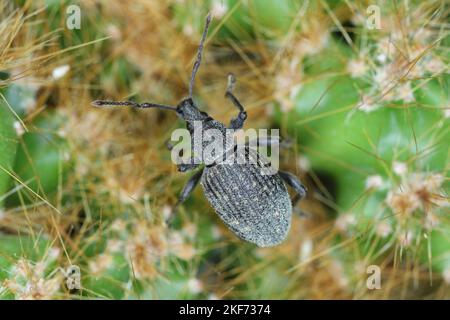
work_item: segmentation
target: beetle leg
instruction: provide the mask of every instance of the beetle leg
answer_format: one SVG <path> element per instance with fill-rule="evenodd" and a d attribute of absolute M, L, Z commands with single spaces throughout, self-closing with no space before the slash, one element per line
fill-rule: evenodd
<path fill-rule="evenodd" d="M 236 80 L 233 74 L 230 73 L 228 76 L 228 83 L 226 93 L 225 92 L 225 97 L 229 98 L 234 105 L 239 109 L 239 113 L 237 117 L 232 119 L 230 123 L 230 128 L 233 129 L 241 129 L 247 117 L 247 113 L 244 109 L 244 108 L 237 98 L 233 95 L 232 91 L 233 91 Z"/>
<path fill-rule="evenodd" d="M 305 197 L 307 190 L 306 188 L 296 176 L 288 172 L 282 171 L 278 172 L 280 176 L 289 186 L 293 188 L 296 193 L 296 195 L 292 201 L 294 207 L 296 205 L 298 201 Z"/>
<path fill-rule="evenodd" d="M 179 161 L 177 165 L 178 171 L 180 172 L 184 172 L 192 170 L 196 168 L 200 165 L 201 161 L 195 161 L 199 158 L 191 157 L 188 162 Z"/>
<path fill-rule="evenodd" d="M 281 137 L 279 136 L 267 136 L 263 138 L 258 138 L 257 142 L 258 144 L 258 146 L 267 146 L 278 145 L 282 148 L 290 148 L 292 145 L 292 141 L 289 139 L 281 139 Z"/>
<path fill-rule="evenodd" d="M 255 146 L 262 147 L 267 147 L 274 146 L 278 145 L 281 148 L 289 149 L 293 144 L 291 139 L 283 139 L 279 136 L 267 136 L 265 137 L 259 137 L 255 140 L 253 139 L 249 141 L 249 145 L 252 146 L 257 145 Z"/>
<path fill-rule="evenodd" d="M 193 163 L 181 163 L 177 165 L 179 173 L 180 172 L 184 172 L 188 171 L 193 170 L 199 166 L 199 164 Z"/>
<path fill-rule="evenodd" d="M 198 184 L 202 176 L 204 168 L 200 169 L 200 170 L 190 177 L 188 181 L 184 187 L 175 205 L 175 209 L 174 211 L 178 208 L 180 204 L 184 202 L 192 192 Z M 166 218 L 165 222 L 167 226 L 171 226 L 174 216 L 174 212 L 173 212 Z"/>
<path fill-rule="evenodd" d="M 177 167 L 179 172 L 184 172 L 192 170 L 198 167 L 200 163 L 200 161 L 196 163 L 197 158 L 191 157 L 188 162 L 183 162 L 178 155 L 177 160 Z M 165 141 L 165 145 L 169 151 L 173 151 L 174 146 L 169 138 Z"/>
<path fill-rule="evenodd" d="M 256 142 L 258 146 L 268 146 L 277 145 L 281 145 L 281 138 L 278 136 L 267 136 L 262 138 L 258 137 Z"/>
<path fill-rule="evenodd" d="M 172 150 L 174 146 L 171 141 L 172 140 L 168 139 L 165 141 L 165 145 L 166 147 L 169 151 L 173 151 Z"/>
<path fill-rule="evenodd" d="M 184 202 L 187 198 L 192 192 L 195 188 L 200 180 L 202 176 L 204 168 L 202 168 L 191 177 L 186 184 L 181 193 L 176 205 L 177 206 Z"/>

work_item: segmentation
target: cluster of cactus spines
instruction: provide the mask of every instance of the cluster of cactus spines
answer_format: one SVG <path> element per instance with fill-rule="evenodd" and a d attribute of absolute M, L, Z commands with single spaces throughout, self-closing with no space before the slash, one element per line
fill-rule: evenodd
<path fill-rule="evenodd" d="M 196 1 L 170 1 L 165 4 L 140 0 L 133 5 L 117 3 L 100 6 L 80 2 L 86 23 L 80 31 L 62 34 L 64 46 L 81 46 L 65 53 L 44 26 L 34 27 L 33 20 L 8 24 L 22 28 L 1 30 L 15 37 L 17 49 L 0 56 L 0 72 L 7 70 L 10 76 L 0 82 L 0 146 L 16 151 L 23 159 L 1 158 L 0 188 L 5 171 L 11 173 L 0 196 L 0 298 L 45 299 L 76 297 L 153 299 L 188 298 L 221 299 L 226 298 L 322 299 L 327 298 L 417 298 L 426 294 L 447 298 L 450 281 L 450 223 L 448 213 L 448 142 L 449 138 L 448 53 L 449 35 L 444 25 L 444 9 L 439 1 L 419 2 L 400 1 L 397 8 L 378 4 L 380 26 L 370 27 L 369 3 L 353 1 L 330 3 L 306 1 L 210 1 L 201 5 Z M 311 191 L 293 220 L 288 241 L 273 249 L 257 248 L 232 237 L 198 192 L 180 208 L 172 207 L 186 178 L 177 173 L 165 148 L 166 133 L 178 125 L 175 118 L 158 112 L 96 112 L 88 107 L 91 96 L 137 96 L 158 101 L 178 101 L 186 91 L 186 81 L 206 12 L 214 16 L 197 93 L 204 109 L 225 117 L 223 94 L 226 74 L 231 71 L 237 75 L 243 101 L 249 108 L 249 126 L 278 126 L 297 143 L 280 164 L 303 174 Z M 369 266 L 381 269 L 381 289 L 370 290 L 367 283 Z M 48 54 L 49 49 L 53 58 L 39 70 L 25 68 L 26 64 Z M 51 5 L 37 13 L 36 18 L 61 15 L 59 7 Z M 79 267 L 80 286 L 71 287 L 69 268 Z M 49 39 L 50 45 L 27 46 L 28 38 Z M 20 53 L 18 68 L 10 64 L 12 56 Z M 94 42 L 90 47 L 82 45 L 108 35 L 109 40 Z M 137 38 L 136 29 L 154 36 Z M 30 3 L 31 10 L 39 10 L 39 1 Z M 35 81 L 19 79 L 21 74 L 33 77 Z M 42 162 L 46 155 L 52 158 L 45 167 Z M 9 19 L 21 19 L 21 15 L 8 15 Z M 63 19 L 54 19 L 55 30 Z M 165 222 L 174 215 L 170 228 Z M 1 16 L 14 9 L 7 6 Z M 102 83 L 99 89 L 90 83 Z M 51 86 L 39 85 L 50 80 Z"/>

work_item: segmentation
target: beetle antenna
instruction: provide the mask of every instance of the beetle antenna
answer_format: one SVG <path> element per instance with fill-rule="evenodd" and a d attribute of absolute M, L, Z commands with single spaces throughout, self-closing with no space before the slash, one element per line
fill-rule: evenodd
<path fill-rule="evenodd" d="M 193 86 L 196 74 L 200 66 L 202 57 L 202 53 L 208 30 L 211 20 L 211 14 L 209 13 L 206 18 L 206 21 L 201 40 L 198 49 L 196 60 L 194 64 L 193 68 L 189 85 L 189 97 L 192 98 Z"/>
<path fill-rule="evenodd" d="M 131 101 L 118 101 L 100 100 L 96 100 L 91 103 L 91 104 L 96 107 L 111 106 L 128 106 L 136 108 L 156 108 L 175 111 L 177 110 L 175 107 L 164 105 L 152 103 L 138 103 Z"/>

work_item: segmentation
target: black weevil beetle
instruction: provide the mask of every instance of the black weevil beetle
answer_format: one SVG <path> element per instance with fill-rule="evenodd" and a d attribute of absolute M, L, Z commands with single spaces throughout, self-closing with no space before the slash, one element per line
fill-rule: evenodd
<path fill-rule="evenodd" d="M 306 193 L 306 189 L 300 181 L 293 175 L 287 172 L 279 171 L 272 175 L 265 175 L 261 174 L 262 163 L 258 160 L 246 164 L 230 163 L 215 163 L 203 166 L 191 177 L 182 191 L 177 205 L 182 203 L 200 182 L 203 188 L 206 198 L 227 226 L 239 237 L 261 247 L 267 247 L 274 246 L 282 242 L 286 237 L 290 228 L 293 204 L 304 197 Z M 192 135 L 193 121 L 201 121 L 203 130 L 214 128 L 224 133 L 227 128 L 224 124 L 215 120 L 206 113 L 199 110 L 191 97 L 195 77 L 201 62 L 203 48 L 211 19 L 208 14 L 191 76 L 189 86 L 189 97 L 181 101 L 176 107 L 152 103 L 138 103 L 131 101 L 114 101 L 98 100 L 91 102 L 95 106 L 128 106 L 136 108 L 157 108 L 175 111 L 182 120 L 186 121 L 187 128 Z M 232 93 L 235 81 L 233 76 L 229 74 L 227 91 L 225 95 L 239 110 L 238 116 L 232 119 L 228 128 L 236 130 L 241 129 L 247 117 L 247 113 L 237 98 Z M 200 165 L 192 161 L 191 163 L 181 163 L 176 166 L 180 172 L 196 169 Z M 297 192 L 295 199 L 292 204 L 283 180 Z M 262 157 L 257 153 L 253 153 L 253 157 Z M 267 145 L 276 142 L 268 140 Z"/>

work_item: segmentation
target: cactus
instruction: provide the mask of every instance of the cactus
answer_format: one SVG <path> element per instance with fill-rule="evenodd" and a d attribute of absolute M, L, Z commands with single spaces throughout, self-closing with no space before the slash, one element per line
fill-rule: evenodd
<path fill-rule="evenodd" d="M 0 299 L 23 299 L 97 298 L 106 299 L 176 299 L 267 298 L 271 299 L 447 298 L 450 279 L 450 223 L 448 214 L 449 108 L 448 48 L 450 37 L 444 26 L 440 2 L 401 1 L 380 6 L 380 29 L 368 27 L 368 2 L 352 1 L 177 1 L 161 2 L 140 0 L 130 3 L 113 2 L 103 6 L 80 1 L 83 18 L 82 30 L 65 30 L 65 2 L 43 1 L 49 6 L 23 21 L 24 13 L 39 9 L 40 1 L 7 4 L 0 13 L 0 20 L 8 20 L 0 43 L 4 53 L 0 58 Z M 296 209 L 288 239 L 276 248 L 259 248 L 241 241 L 226 229 L 198 189 L 180 208 L 173 207 L 187 177 L 177 172 L 164 145 L 170 131 L 179 126 L 174 115 L 154 110 L 94 110 L 88 102 L 99 97 L 156 101 L 174 105 L 185 95 L 188 77 L 206 12 L 212 12 L 213 18 L 195 94 L 200 106 L 219 119 L 227 122 L 236 112 L 223 97 L 228 71 L 237 76 L 236 93 L 248 110 L 247 127 L 281 128 L 281 135 L 295 142 L 293 148 L 281 151 L 281 167 L 296 172 L 309 187 L 308 197 Z M 367 285 L 368 271 L 381 270 L 381 290 L 370 290 Z M 79 287 L 76 279 L 67 270 L 79 270 Z M 50 31 L 60 28 L 64 31 L 55 39 Z M 168 217 L 174 217 L 171 226 L 166 225 Z M 51 30 L 43 22 L 49 20 Z"/>

